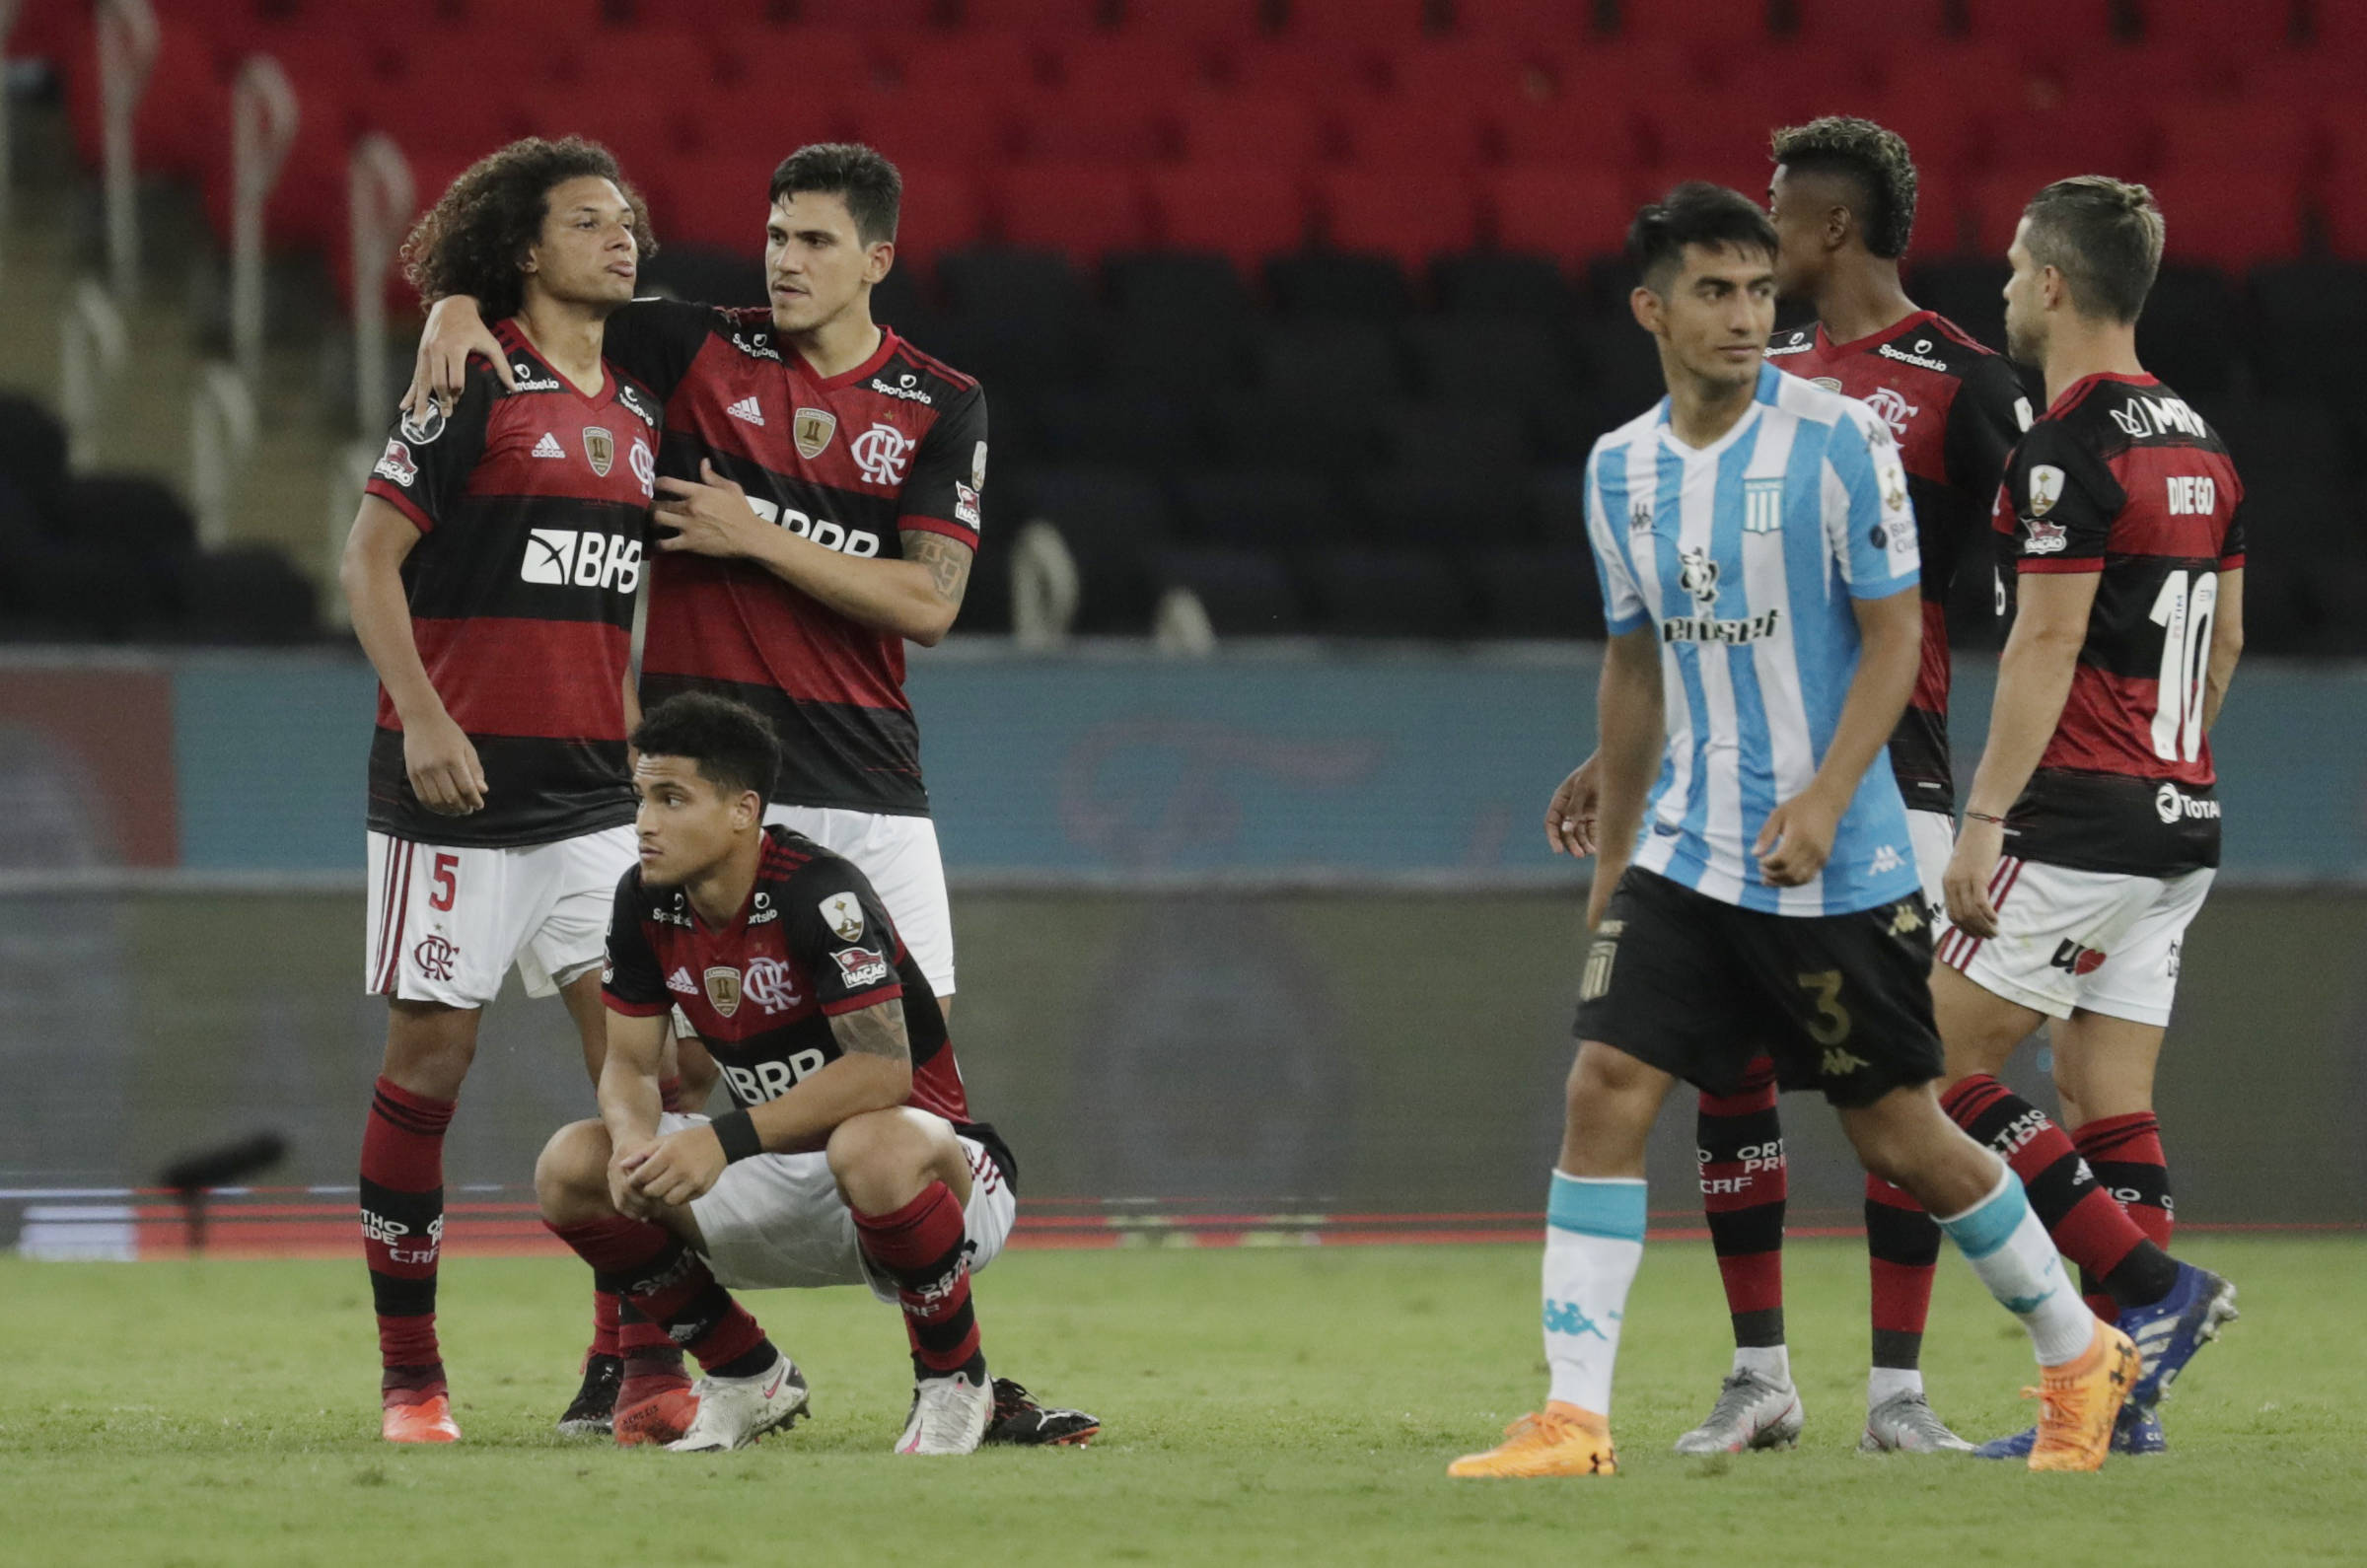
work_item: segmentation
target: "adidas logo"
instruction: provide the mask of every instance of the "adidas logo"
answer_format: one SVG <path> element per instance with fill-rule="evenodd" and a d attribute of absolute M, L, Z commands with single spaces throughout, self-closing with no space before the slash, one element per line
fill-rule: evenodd
<path fill-rule="evenodd" d="M 695 995 L 698 991 L 697 985 L 685 967 L 678 967 L 668 978 L 667 983 L 668 989 L 682 994 Z"/>
<path fill-rule="evenodd" d="M 726 411 L 729 416 L 761 428 L 766 424 L 756 397 L 752 394 L 728 406 Z"/>
<path fill-rule="evenodd" d="M 552 433 L 545 432 L 531 453 L 533 457 L 538 459 L 564 459 L 567 455 Z"/>

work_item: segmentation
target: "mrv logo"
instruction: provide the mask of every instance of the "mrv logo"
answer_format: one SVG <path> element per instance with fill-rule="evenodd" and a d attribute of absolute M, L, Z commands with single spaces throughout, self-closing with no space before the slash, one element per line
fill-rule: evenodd
<path fill-rule="evenodd" d="M 636 593 L 641 572 L 643 545 L 640 539 L 573 530 L 534 529 L 530 531 L 521 572 L 522 580 L 533 583 L 611 589 L 627 594 Z"/>

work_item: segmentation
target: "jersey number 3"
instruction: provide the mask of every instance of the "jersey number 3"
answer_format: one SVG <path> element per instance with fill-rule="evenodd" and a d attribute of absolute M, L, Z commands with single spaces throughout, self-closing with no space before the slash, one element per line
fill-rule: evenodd
<path fill-rule="evenodd" d="M 2217 589 L 2217 573 L 2181 570 L 2169 572 L 2150 613 L 2150 619 L 2165 628 L 2158 677 L 2157 706 L 2151 728 L 2152 749 L 2165 761 L 2196 761 L 2202 742 L 2203 686 L 2210 655 Z"/>

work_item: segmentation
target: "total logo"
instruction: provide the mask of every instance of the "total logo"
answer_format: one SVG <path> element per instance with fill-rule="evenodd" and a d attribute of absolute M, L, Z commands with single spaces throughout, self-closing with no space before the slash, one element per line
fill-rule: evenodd
<path fill-rule="evenodd" d="M 628 594 L 637 592 L 642 566 L 642 540 L 588 531 L 530 529 L 520 579 L 531 583 L 610 589 Z"/>
<path fill-rule="evenodd" d="M 2155 797 L 2156 813 L 2165 824 L 2173 824 L 2183 820 L 2217 820 L 2221 819 L 2221 804 L 2215 800 L 2188 795 L 2171 782 L 2165 782 L 2160 785 Z"/>

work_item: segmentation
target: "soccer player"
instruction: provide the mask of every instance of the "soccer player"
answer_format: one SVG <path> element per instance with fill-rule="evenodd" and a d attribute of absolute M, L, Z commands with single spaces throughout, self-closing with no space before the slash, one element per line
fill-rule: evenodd
<path fill-rule="evenodd" d="M 778 747 L 763 717 L 731 699 L 695 692 L 657 704 L 635 732 L 638 864 L 615 886 L 605 983 L 610 1047 L 600 1089 L 602 1118 L 563 1127 L 542 1152 L 536 1180 L 545 1222 L 613 1288 L 699 1359 L 707 1374 L 694 1401 L 677 1369 L 649 1389 L 631 1365 L 614 1421 L 619 1443 L 668 1440 L 677 1451 L 735 1450 L 794 1421 L 807 1405 L 807 1383 L 727 1290 L 862 1284 L 902 1307 L 917 1382 L 898 1454 L 965 1454 L 980 1445 L 994 1404 L 971 1299 L 970 1274 L 998 1256 L 1014 1220 L 1013 1158 L 990 1126 L 971 1120 L 954 1053 L 927 978 L 869 881 L 847 860 L 765 819 L 765 792 L 779 773 Z M 666 1017 L 680 1004 L 718 1059 L 736 1109 L 714 1119 L 662 1111 L 658 1081 Z"/>
<path fill-rule="evenodd" d="M 2081 1265 L 2096 1309 L 2134 1338 L 2147 1365 L 2115 1443 L 2136 1453 L 2164 1446 L 2154 1405 L 2195 1351 L 2237 1314 L 2231 1284 L 2170 1256 L 2170 1188 L 2150 1091 L 2172 1006 L 2185 931 L 2209 891 L 2220 852 L 2220 811 L 2209 740 L 2243 646 L 2243 488 L 2219 436 L 2137 359 L 2134 328 L 2162 256 L 2165 221 L 2145 187 L 2092 175 L 2054 182 L 2034 196 L 2017 227 L 2005 296 L 2008 353 L 2043 372 L 2047 408 L 2017 447 L 1994 513 L 2002 553 L 2014 566 L 2016 616 L 2000 661 L 1992 720 L 1944 885 L 1948 913 L 1932 983 L 1951 1083 L 1944 1102 L 1959 1124 L 2009 1157 L 2065 1254 Z M 2048 1019 L 2072 1138 L 1993 1078 L 2020 1039 Z M 2027 1446 L 2028 1433 L 1982 1450 L 2005 1458 Z"/>
<path fill-rule="evenodd" d="M 515 963 L 530 995 L 561 995 L 582 1033 L 586 1065 L 597 1079 L 606 1039 L 595 975 L 613 883 L 632 858 L 633 796 L 625 764 L 630 626 L 655 469 L 658 406 L 603 361 L 603 323 L 629 296 L 650 240 L 646 212 L 605 149 L 575 139 L 512 143 L 463 174 L 406 242 L 408 275 L 426 295 L 467 289 L 500 323 L 490 340 L 513 390 L 477 368 L 452 404 L 402 416 L 375 469 L 343 554 L 342 578 L 357 634 L 383 682 L 369 767 L 367 989 L 389 999 L 389 1033 L 360 1156 L 360 1213 L 381 1340 L 384 1437 L 394 1442 L 456 1441 L 434 1314 L 443 1210 L 442 1140 L 475 1046 L 480 1012 Z M 616 1350 L 612 1299 L 601 1314 L 595 1349 Z"/>
<path fill-rule="evenodd" d="M 2046 1395 L 2032 1469 L 2096 1468 L 2138 1363 L 2128 1338 L 2085 1310 L 2010 1169 L 1947 1122 L 1932 1087 L 1943 1065 L 1929 1007 L 1930 944 L 1897 780 L 1874 764 L 1915 684 L 1921 632 L 1915 525 L 1890 428 L 1867 405 L 1780 372 L 1762 358 L 1773 322 L 1777 238 L 1765 215 L 1739 192 L 1688 182 L 1637 215 L 1628 244 L 1641 279 L 1630 300 L 1637 321 L 1656 337 L 1669 395 L 1596 445 L 1587 468 L 1588 522 L 1611 632 L 1601 682 L 1602 863 L 1587 912 L 1596 937 L 1585 963 L 1563 1141 L 1548 1202 L 1542 1319 L 1552 1388 L 1545 1408 L 1515 1423 L 1502 1445 L 1450 1465 L 1461 1476 L 1603 1474 L 1616 1469 L 1609 1424 L 1613 1365 L 1645 1230 L 1644 1155 L 1649 1129 L 1676 1076 L 1729 1094 L 1764 1040 L 1783 1086 L 1823 1090 L 1868 1170 L 1906 1188 L 1953 1236 L 1984 1284 L 2031 1330 Z"/>
<path fill-rule="evenodd" d="M 1950 667 L 1946 608 L 1957 569 L 1969 550 L 1986 557 L 1989 516 L 2006 458 L 2031 412 L 2010 363 L 1905 295 L 1900 269 L 1916 214 L 1917 172 L 1902 138 L 1862 118 L 1829 117 L 1775 133 L 1769 213 L 1778 236 L 1777 294 L 1814 304 L 1816 324 L 1776 334 L 1766 352 L 1780 368 L 1866 402 L 1889 426 L 1898 444 L 1918 534 L 1923 623 L 1922 662 L 1906 710 L 1889 743 L 1890 764 L 1904 796 L 1918 881 L 1933 911 L 1954 838 L 1954 795 L 1947 731 Z M 1791 1445 L 1804 1425 L 1785 1341 L 1781 1258 L 1788 1175 L 1771 1059 L 1755 1060 L 1734 1096 L 1701 1095 L 1695 1124 L 1701 1187 L 1737 1345 L 1732 1369 L 1706 1421 L 1678 1439 L 1678 1452 L 1706 1453 Z M 1872 1352 L 1862 1449 L 1927 1452 L 1970 1449 L 1932 1413 L 1918 1365 L 1940 1241 L 1939 1228 L 1899 1188 L 1869 1174 L 1864 1204 L 1871 1277 Z M 1548 843 L 1556 850 L 1591 854 L 1592 766 L 1563 786 L 1547 816 Z"/>

